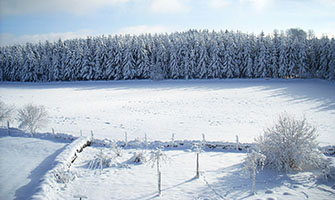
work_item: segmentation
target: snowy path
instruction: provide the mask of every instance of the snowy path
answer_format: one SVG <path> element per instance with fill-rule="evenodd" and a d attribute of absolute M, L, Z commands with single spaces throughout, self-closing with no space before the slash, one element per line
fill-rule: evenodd
<path fill-rule="evenodd" d="M 334 144 L 335 138 L 335 82 L 320 80 L 234 80 L 193 80 L 139 81 L 79 82 L 33 83 L 0 83 L 0 98 L 6 103 L 19 107 L 30 102 L 45 105 L 50 114 L 50 124 L 43 131 L 51 132 L 52 127 L 58 132 L 63 132 L 79 136 L 82 129 L 84 135 L 89 136 L 92 129 L 96 137 L 122 140 L 126 131 L 130 140 L 137 138 L 144 138 L 145 132 L 150 140 L 158 140 L 167 141 L 171 139 L 171 134 L 175 133 L 175 140 L 200 140 L 202 133 L 206 133 L 206 139 L 210 141 L 235 141 L 235 135 L 239 135 L 240 142 L 250 142 L 275 120 L 279 114 L 285 111 L 298 117 L 305 115 L 309 121 L 317 127 L 320 135 L 318 139 L 322 145 Z"/>
<path fill-rule="evenodd" d="M 66 143 L 58 143 L 50 141 L 33 138 L 13 137 L 0 137 L 0 199 L 26 199 L 32 195 L 40 182 L 40 180 L 46 172 L 52 168 L 52 164 L 55 158 L 62 150 L 65 144 Z"/>

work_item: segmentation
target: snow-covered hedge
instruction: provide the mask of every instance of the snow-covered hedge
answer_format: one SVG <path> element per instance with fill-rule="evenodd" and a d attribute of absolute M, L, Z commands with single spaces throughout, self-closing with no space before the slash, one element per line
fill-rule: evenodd
<path fill-rule="evenodd" d="M 118 146 L 127 149 L 150 149 L 152 150 L 158 147 L 162 147 L 167 149 L 172 148 L 170 149 L 183 150 L 192 150 L 195 144 L 199 144 L 199 143 L 203 144 L 203 150 L 206 151 L 236 151 L 236 143 L 230 142 L 211 141 L 191 140 L 174 140 L 172 145 L 171 141 L 142 141 L 137 139 L 128 141 L 126 146 L 124 141 L 114 141 L 110 139 L 106 138 L 104 139 L 95 139 L 92 143 L 93 145 L 98 146 L 108 147 L 112 147 L 114 143 Z M 251 148 L 255 145 L 252 143 L 239 143 L 239 151 L 247 151 L 247 149 Z"/>
<path fill-rule="evenodd" d="M 75 177 L 69 170 L 71 165 L 77 157 L 77 154 L 83 150 L 87 146 L 91 145 L 91 137 L 80 137 L 65 147 L 65 148 L 56 158 L 54 162 L 54 168 L 47 172 L 47 173 L 44 177 L 40 185 L 37 189 L 37 191 L 32 197 L 32 199 L 38 199 L 42 200 L 55 199 L 54 192 L 60 189 L 57 183 L 65 183 L 69 181 Z"/>

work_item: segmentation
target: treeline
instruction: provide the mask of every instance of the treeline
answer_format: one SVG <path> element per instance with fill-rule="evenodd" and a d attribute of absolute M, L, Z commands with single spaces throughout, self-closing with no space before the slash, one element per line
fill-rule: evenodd
<path fill-rule="evenodd" d="M 228 31 L 212 32 L 205 30 L 193 30 L 168 34 L 145 34 L 137 36 L 125 35 L 90 37 L 83 39 L 77 39 L 45 43 L 7 46 L 0 48 L 0 81 L 27 81 L 32 82 L 90 80 L 150 79 L 198 79 L 221 78 L 310 78 L 335 79 L 335 39 L 324 36 L 320 39 L 298 29 L 290 29 L 284 33 L 276 31 L 272 34 L 265 36 L 263 32 L 259 35 Z"/>

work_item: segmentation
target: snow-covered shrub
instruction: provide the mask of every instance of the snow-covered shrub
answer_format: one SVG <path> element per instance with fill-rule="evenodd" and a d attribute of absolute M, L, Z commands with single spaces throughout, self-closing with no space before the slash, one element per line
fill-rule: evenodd
<path fill-rule="evenodd" d="M 20 124 L 19 127 L 28 131 L 32 134 L 34 134 L 35 133 L 37 129 L 44 127 L 48 122 L 48 114 L 44 106 L 38 106 L 31 104 L 27 104 L 22 108 L 18 110 L 18 117 L 17 119 Z"/>
<path fill-rule="evenodd" d="M 316 140 L 317 135 L 316 133 L 316 129 L 309 124 L 304 117 L 301 121 L 285 113 L 280 115 L 277 123 L 272 127 L 265 130 L 264 135 L 257 138 L 256 140 L 258 149 L 266 156 L 265 165 L 272 168 L 282 171 L 301 170 L 307 167 L 314 167 L 321 168 L 324 164 L 325 160 L 323 154 L 318 149 L 318 144 Z"/>
<path fill-rule="evenodd" d="M 335 160 L 331 158 L 328 158 L 326 163 L 323 165 L 322 170 L 322 179 L 326 181 L 327 182 L 329 180 L 335 180 Z"/>
<path fill-rule="evenodd" d="M 118 157 L 122 156 L 123 150 L 121 147 L 117 146 L 116 140 L 115 142 L 113 139 L 111 146 L 112 152 L 114 152 L 117 157 Z"/>
<path fill-rule="evenodd" d="M 148 158 L 147 159 L 147 154 L 143 151 L 139 151 L 141 152 L 134 152 L 132 157 L 128 160 L 128 163 L 143 163 L 147 162 Z"/>
<path fill-rule="evenodd" d="M 94 156 L 94 159 L 89 162 L 89 164 L 88 168 L 91 169 L 95 170 L 96 169 L 100 169 L 102 170 L 104 168 L 110 167 L 111 159 L 111 157 L 110 157 L 104 153 L 103 153 L 101 149 L 100 152 Z"/>
<path fill-rule="evenodd" d="M 244 161 L 245 163 L 245 168 L 249 175 L 251 170 L 252 174 L 253 182 L 252 187 L 252 192 L 255 193 L 256 179 L 256 174 L 260 171 L 258 170 L 263 169 L 266 156 L 260 153 L 253 150 L 252 151 L 252 152 L 247 154 L 247 156 Z"/>
<path fill-rule="evenodd" d="M 57 169 L 53 171 L 53 174 L 57 183 L 61 183 L 65 184 L 75 179 L 76 175 L 68 169 Z"/>
<path fill-rule="evenodd" d="M 0 122 L 10 121 L 14 110 L 14 108 L 10 106 L 7 106 L 4 102 L 0 100 Z"/>

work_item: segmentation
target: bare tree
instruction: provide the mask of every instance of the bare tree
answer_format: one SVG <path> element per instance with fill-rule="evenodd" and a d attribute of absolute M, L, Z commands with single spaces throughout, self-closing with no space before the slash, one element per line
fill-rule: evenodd
<path fill-rule="evenodd" d="M 8 106 L 2 101 L 0 101 L 0 122 L 5 122 L 3 121 L 11 120 L 12 115 L 14 110 L 14 107 Z"/>
<path fill-rule="evenodd" d="M 18 117 L 17 119 L 20 124 L 19 127 L 28 131 L 32 134 L 36 133 L 36 130 L 41 128 L 45 126 L 48 122 L 48 114 L 44 106 L 38 106 L 31 104 L 27 104 L 22 108 L 18 110 Z"/>

